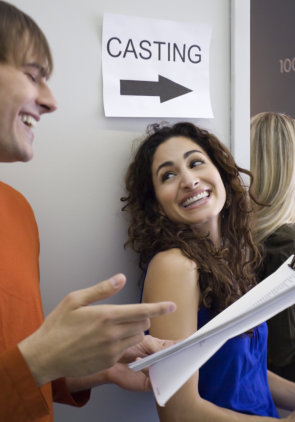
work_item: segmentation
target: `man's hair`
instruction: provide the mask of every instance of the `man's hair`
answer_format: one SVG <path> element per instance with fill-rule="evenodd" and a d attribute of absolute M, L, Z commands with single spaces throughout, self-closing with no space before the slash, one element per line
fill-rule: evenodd
<path fill-rule="evenodd" d="M 256 114 L 251 120 L 251 171 L 254 177 L 252 188 L 255 197 L 260 202 L 269 206 L 262 206 L 256 205 L 254 234 L 257 241 L 262 241 L 279 227 L 284 224 L 295 223 L 295 120 L 286 114 L 270 112 Z"/>
<path fill-rule="evenodd" d="M 41 64 L 45 71 L 45 76 L 47 77 L 51 74 L 53 67 L 53 61 L 49 45 L 45 36 L 42 31 L 32 18 L 14 6 L 6 2 L 0 0 L 0 63 L 9 63 L 17 66 L 21 66 L 25 63 L 28 56 L 32 57 Z"/>

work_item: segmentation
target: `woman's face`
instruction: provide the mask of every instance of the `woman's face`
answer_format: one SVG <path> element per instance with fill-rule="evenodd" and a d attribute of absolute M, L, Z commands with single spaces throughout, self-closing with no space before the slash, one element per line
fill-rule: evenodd
<path fill-rule="evenodd" d="M 224 206 L 226 198 L 226 193 L 224 185 L 218 170 L 214 165 L 205 151 L 197 144 L 190 139 L 182 136 L 176 136 L 170 138 L 159 146 L 155 152 L 152 164 L 152 173 L 154 190 L 161 210 L 171 221 L 197 226 L 203 232 L 209 232 L 211 237 L 216 239 L 216 235 L 219 236 L 219 219 L 220 213 Z"/>

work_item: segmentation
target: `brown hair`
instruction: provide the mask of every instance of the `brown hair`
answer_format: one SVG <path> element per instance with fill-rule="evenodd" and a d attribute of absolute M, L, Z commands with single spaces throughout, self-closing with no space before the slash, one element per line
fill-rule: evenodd
<path fill-rule="evenodd" d="M 10 63 L 21 67 L 25 62 L 28 54 L 32 54 L 41 64 L 45 71 L 45 76 L 48 77 L 52 73 L 53 67 L 53 62 L 51 52 L 46 37 L 42 31 L 32 18 L 14 6 L 1 0 L 0 3 L 0 63 Z"/>
<path fill-rule="evenodd" d="M 227 148 L 212 134 L 205 130 L 199 128 L 191 123 L 182 122 L 171 126 L 151 125 L 148 129 L 148 135 L 140 145 L 126 174 L 126 185 L 127 195 L 120 199 L 126 203 L 121 210 L 129 212 L 130 220 L 128 232 L 129 238 L 125 245 L 131 246 L 139 255 L 139 266 L 144 270 L 149 261 L 156 253 L 173 248 L 179 248 L 185 256 L 196 262 L 199 272 L 199 281 L 202 294 L 203 305 L 217 312 L 227 307 L 256 284 L 255 270 L 260 261 L 260 254 L 252 239 L 251 226 L 252 211 L 250 207 L 249 195 L 238 172 L 243 172 L 252 178 L 251 173 L 237 166 Z M 208 236 L 201 235 L 189 226 L 173 222 L 159 212 L 153 186 L 151 169 L 154 155 L 159 145 L 174 136 L 184 136 L 202 147 L 218 170 L 226 190 L 227 200 L 221 214 L 221 234 L 223 241 L 223 247 L 218 250 Z"/>

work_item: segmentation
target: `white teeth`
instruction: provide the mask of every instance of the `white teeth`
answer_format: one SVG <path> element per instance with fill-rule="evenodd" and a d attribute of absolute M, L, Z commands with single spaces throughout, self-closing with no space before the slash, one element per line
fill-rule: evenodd
<path fill-rule="evenodd" d="M 25 124 L 31 128 L 34 128 L 36 126 L 37 122 L 37 121 L 34 117 L 30 115 L 22 114 L 20 117 L 20 118 Z"/>
<path fill-rule="evenodd" d="M 209 196 L 209 192 L 208 191 L 204 191 L 200 193 L 199 194 L 192 197 L 186 200 L 182 205 L 185 207 L 189 206 L 190 204 L 199 200 L 205 197 L 207 197 Z"/>

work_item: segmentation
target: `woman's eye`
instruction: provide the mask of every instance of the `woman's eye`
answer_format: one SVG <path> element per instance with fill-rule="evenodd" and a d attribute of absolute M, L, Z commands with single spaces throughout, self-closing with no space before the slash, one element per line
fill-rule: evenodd
<path fill-rule="evenodd" d="M 170 171 L 165 173 L 164 173 L 161 178 L 162 182 L 164 182 L 169 179 L 171 179 L 174 175 L 174 173 Z"/>
<path fill-rule="evenodd" d="M 194 159 L 196 160 L 192 160 L 190 163 L 190 168 L 193 168 L 202 164 L 203 164 L 203 161 L 199 159 Z"/>

